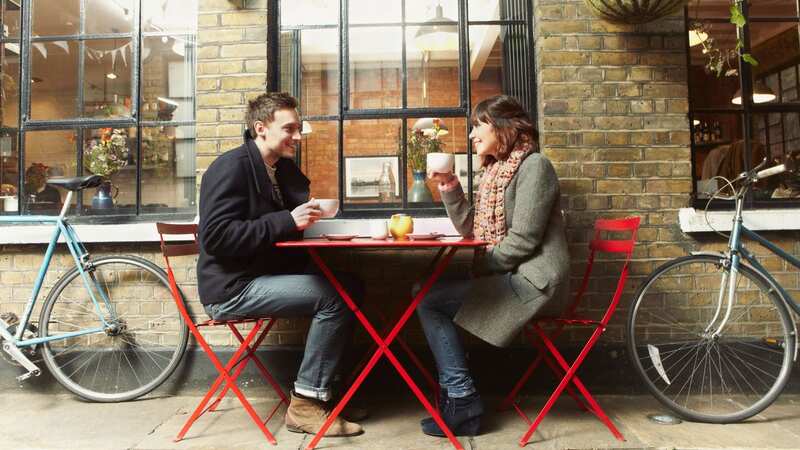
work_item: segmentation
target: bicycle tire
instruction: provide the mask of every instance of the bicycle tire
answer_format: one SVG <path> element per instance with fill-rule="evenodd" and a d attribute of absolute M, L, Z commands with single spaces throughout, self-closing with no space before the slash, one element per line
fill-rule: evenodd
<path fill-rule="evenodd" d="M 721 323 L 726 308 L 718 309 L 719 289 L 714 287 L 725 283 L 723 275 L 730 273 L 723 255 L 691 255 L 671 260 L 658 268 L 639 286 L 630 309 L 626 330 L 629 357 L 635 370 L 650 392 L 660 403 L 679 416 L 690 421 L 724 424 L 743 421 L 763 411 L 778 397 L 790 378 L 795 348 L 792 318 L 780 293 L 764 274 L 741 262 L 736 283 L 736 302 L 721 333 L 714 338 L 714 325 Z M 699 395 L 690 395 L 696 380 L 699 385 Z M 689 372 L 685 367 L 696 362 L 702 358 Z M 674 322 L 674 329 L 667 329 L 670 321 Z M 693 379 L 702 367 L 700 379 Z M 677 314 L 666 315 L 671 307 Z M 718 395 L 716 406 L 713 395 Z M 683 394 L 688 382 L 688 390 Z"/>
<path fill-rule="evenodd" d="M 187 346 L 188 328 L 177 308 L 171 294 L 167 275 L 161 268 L 143 258 L 132 256 L 110 256 L 92 259 L 92 275 L 107 293 L 111 307 L 106 306 L 99 296 L 100 312 L 107 316 L 111 309 L 117 315 L 102 332 L 46 342 L 41 347 L 44 362 L 57 381 L 70 391 L 82 398 L 96 402 L 118 402 L 131 400 L 147 394 L 157 388 L 172 374 L 179 364 Z M 40 315 L 40 338 L 60 333 L 102 326 L 79 271 L 76 266 L 59 278 L 49 293 Z M 116 368 L 107 366 L 116 362 Z"/>

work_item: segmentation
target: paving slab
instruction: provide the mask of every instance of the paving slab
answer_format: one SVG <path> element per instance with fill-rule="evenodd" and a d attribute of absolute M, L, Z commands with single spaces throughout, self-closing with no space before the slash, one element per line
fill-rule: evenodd
<path fill-rule="evenodd" d="M 234 398 L 225 399 L 218 412 L 208 414 L 198 421 L 183 441 L 175 443 L 174 438 L 200 399 L 199 395 L 164 396 L 118 404 L 102 404 L 83 402 L 68 394 L 39 393 L 13 390 L 0 390 L 0 449 L 112 449 L 158 450 L 303 449 L 312 436 L 288 432 L 283 423 L 284 406 L 268 424 L 278 441 L 278 446 L 270 446 Z M 800 448 L 800 395 L 785 395 L 763 413 L 745 423 L 728 425 L 713 425 L 684 422 L 678 425 L 660 425 L 648 420 L 648 414 L 665 412 L 652 397 L 643 396 L 597 396 L 598 400 L 626 438 L 624 442 L 617 441 L 594 415 L 580 411 L 570 398 L 560 399 L 526 448 L 531 449 L 795 449 Z M 323 439 L 318 449 L 355 449 L 442 450 L 452 448 L 447 439 L 424 436 L 419 430 L 419 421 L 427 414 L 412 396 L 399 393 L 395 397 L 366 399 L 371 416 L 362 423 L 367 433 L 356 437 Z M 496 413 L 491 408 L 484 421 L 484 433 L 479 436 L 461 438 L 462 445 L 469 450 L 494 450 L 519 448 L 517 443 L 527 427 L 514 411 Z M 524 399 L 523 408 L 533 417 L 547 398 L 538 396 Z M 275 399 L 255 396 L 250 399 L 261 414 L 270 409 Z M 498 398 L 489 398 L 486 405 L 492 408 L 498 404 Z"/>

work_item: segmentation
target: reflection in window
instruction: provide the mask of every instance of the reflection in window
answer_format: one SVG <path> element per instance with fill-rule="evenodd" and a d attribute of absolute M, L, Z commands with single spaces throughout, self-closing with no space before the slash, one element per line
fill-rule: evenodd
<path fill-rule="evenodd" d="M 85 61 L 83 91 L 84 95 L 84 116 L 96 118 L 115 118 L 129 116 L 131 111 L 132 41 L 125 39 L 111 39 L 87 41 L 85 49 Z"/>
<path fill-rule="evenodd" d="M 402 106 L 401 79 L 401 50 L 402 38 L 400 27 L 366 27 L 364 28 L 351 28 L 350 33 L 350 53 L 349 57 L 350 67 L 349 75 L 350 83 L 350 105 L 352 109 L 376 109 L 398 107 Z"/>
<path fill-rule="evenodd" d="M 143 127 L 141 142 L 142 200 L 143 212 L 167 212 L 194 207 L 196 194 L 195 185 L 195 126 L 162 126 L 160 127 Z"/>
<path fill-rule="evenodd" d="M 31 0 L 33 36 L 40 36 L 67 35 L 75 35 L 79 33 L 80 27 L 80 0 Z"/>
<path fill-rule="evenodd" d="M 189 212 L 195 210 L 195 126 L 194 97 L 197 0 L 31 0 L 33 20 L 30 30 L 21 30 L 26 40 L 8 40 L 12 28 L 0 38 L 0 63 L 2 67 L 0 114 L 0 184 L 7 185 L 22 177 L 22 186 L 12 186 L 21 193 L 20 208 L 23 212 L 42 210 L 55 212 L 56 201 L 49 200 L 40 183 L 45 176 L 75 176 L 93 174 L 103 177 L 103 185 L 75 196 L 78 214 L 91 215 Z M 30 95 L 30 117 L 18 125 L 18 98 Z M 30 83 L 16 83 L 21 58 L 30 58 Z M 13 12 L 9 17 L 8 1 L 0 0 L 0 13 L 11 18 L 5 25 L 13 24 Z M 141 10 L 142 34 L 132 35 L 134 20 Z M 21 145 L 17 149 L 16 126 L 21 128 Z M 22 160 L 23 174 L 14 169 Z M 139 103 L 141 107 L 137 116 L 132 113 Z M 132 52 L 138 42 L 139 54 Z M 32 121 L 36 131 L 28 128 Z"/>
<path fill-rule="evenodd" d="M 58 41 L 54 42 L 33 42 L 30 49 L 31 69 L 31 118 L 37 120 L 54 120 L 74 118 L 78 116 L 78 58 L 79 46 L 77 41 Z M 102 95 L 103 84 L 86 87 Z"/>
<path fill-rule="evenodd" d="M 714 47 L 723 49 L 736 47 L 736 29 L 732 24 L 703 22 L 703 19 L 727 16 L 728 2 L 698 2 L 706 5 L 697 7 L 690 3 L 690 13 L 698 16 L 696 22 L 710 25 L 705 36 L 694 33 L 687 27 L 691 45 L 689 75 L 692 154 L 694 171 L 696 207 L 704 207 L 711 194 L 725 186 L 715 176 L 731 179 L 767 159 L 770 165 L 778 164 L 786 156 L 800 151 L 800 103 L 798 99 L 798 60 L 800 56 L 800 40 L 798 36 L 798 23 L 791 18 L 797 16 L 797 1 L 767 0 L 760 2 L 750 2 L 745 34 L 750 40 L 744 43 L 759 64 L 739 67 L 736 60 L 730 76 L 719 78 L 705 67 L 707 58 L 703 53 L 703 39 L 713 40 Z M 761 205 L 800 198 L 800 183 L 794 183 L 795 175 L 784 175 L 769 178 L 756 184 L 751 192 L 751 199 Z M 743 88 L 740 78 L 741 73 L 750 73 L 752 82 Z M 743 124 L 747 124 L 751 132 L 750 140 L 746 140 Z M 786 18 L 782 23 L 773 18 Z"/>
<path fill-rule="evenodd" d="M 435 118 L 448 132 L 440 137 L 445 151 L 456 154 L 456 169 L 466 190 L 472 181 L 475 190 L 481 181 L 478 161 L 472 157 L 467 135 L 468 100 L 462 74 L 471 76 L 472 105 L 487 97 L 503 93 L 514 95 L 534 110 L 530 63 L 532 56 L 527 34 L 528 9 L 524 0 L 406 0 L 404 13 L 401 7 L 403 2 L 348 1 L 345 29 L 338 28 L 338 15 L 330 2 L 304 0 L 302 16 L 293 5 L 281 10 L 281 27 L 271 38 L 280 40 L 279 87 L 298 95 L 304 119 L 312 125 L 312 133 L 304 136 L 300 154 L 301 168 L 312 179 L 311 190 L 315 197 L 340 197 L 344 214 L 362 215 L 364 210 L 393 211 L 400 209 L 441 213 L 441 203 L 435 183 L 414 171 L 426 159 L 424 154 L 415 154 L 412 129 L 417 122 L 433 123 Z M 469 25 L 459 20 L 468 1 L 481 18 L 494 20 L 501 16 L 499 3 L 507 15 L 521 22 Z M 469 34 L 469 49 L 460 46 L 459 35 Z M 344 54 L 347 67 L 339 67 L 339 58 Z M 481 5 L 496 8 L 482 13 Z"/>
<path fill-rule="evenodd" d="M 75 154 L 77 135 L 74 130 L 55 130 L 51 131 L 34 131 L 25 133 L 24 189 L 23 205 L 28 212 L 54 213 L 59 209 L 60 203 L 65 197 L 65 192 L 46 187 L 45 182 L 48 177 L 55 176 L 75 176 L 79 173 L 76 161 Z"/>
<path fill-rule="evenodd" d="M 143 38 L 142 57 L 142 73 L 143 81 L 141 90 L 142 106 L 141 116 L 143 120 L 174 121 L 192 121 L 194 112 L 194 51 L 193 38 L 189 36 L 157 36 Z"/>

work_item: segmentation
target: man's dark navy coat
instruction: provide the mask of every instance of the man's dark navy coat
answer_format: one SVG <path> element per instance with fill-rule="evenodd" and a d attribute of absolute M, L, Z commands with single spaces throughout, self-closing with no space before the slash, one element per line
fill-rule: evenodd
<path fill-rule="evenodd" d="M 302 232 L 298 231 L 290 211 L 308 200 L 310 182 L 291 159 L 280 158 L 276 164 L 276 176 L 284 202 L 283 208 L 273 196 L 273 188 L 268 176 L 264 162 L 254 141 L 246 136 L 243 145 L 220 156 L 211 164 L 203 176 L 200 189 L 199 222 L 200 254 L 197 267 L 199 296 L 203 304 L 222 303 L 238 295 L 251 280 L 264 274 L 302 273 L 308 263 L 306 254 L 303 250 L 275 248 L 277 242 L 302 238 Z"/>

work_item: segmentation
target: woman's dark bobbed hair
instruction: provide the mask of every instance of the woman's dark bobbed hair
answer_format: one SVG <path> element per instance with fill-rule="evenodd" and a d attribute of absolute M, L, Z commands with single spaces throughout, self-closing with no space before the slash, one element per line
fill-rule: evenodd
<path fill-rule="evenodd" d="M 533 146 L 533 151 L 538 151 L 538 132 L 529 116 L 520 102 L 513 97 L 506 95 L 500 95 L 485 99 L 476 105 L 472 113 L 471 120 L 473 127 L 479 122 L 491 124 L 494 128 L 499 144 L 497 155 L 499 160 L 505 160 L 518 142 L 530 142 Z M 484 166 L 492 162 L 494 158 L 490 157 L 483 161 Z"/>

